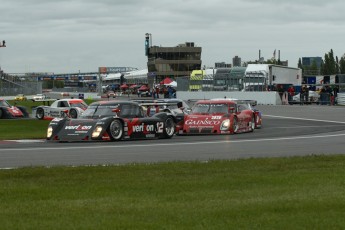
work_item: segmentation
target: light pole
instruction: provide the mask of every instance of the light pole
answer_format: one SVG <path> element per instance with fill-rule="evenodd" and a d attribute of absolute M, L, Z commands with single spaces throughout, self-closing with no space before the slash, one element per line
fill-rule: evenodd
<path fill-rule="evenodd" d="M 2 79 L 3 75 L 2 74 L 3 72 L 0 67 L 0 75 L 1 83 L 0 81 L 1 85 L 0 83 L 0 88 L 2 88 Z M 6 43 L 4 39 L 2 42 L 2 45 L 0 42 L 0 48 L 6 47 Z M 1 90 L 2 92 L 2 89 Z"/>

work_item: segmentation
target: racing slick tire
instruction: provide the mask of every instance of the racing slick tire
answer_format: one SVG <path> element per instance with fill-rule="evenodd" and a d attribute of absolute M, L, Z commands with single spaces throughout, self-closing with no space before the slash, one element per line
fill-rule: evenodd
<path fill-rule="evenodd" d="M 77 118 L 78 116 L 78 114 L 76 110 L 75 109 L 71 109 L 69 112 L 70 117 L 73 118 Z"/>
<path fill-rule="evenodd" d="M 256 124 L 255 126 L 255 116 L 252 116 L 252 118 L 250 124 L 250 132 L 253 132 L 255 128 Z"/>
<path fill-rule="evenodd" d="M 257 126 L 254 128 L 259 129 L 262 127 L 262 120 L 260 125 L 256 125 L 258 124 L 260 120 L 260 116 L 257 116 L 255 117 L 256 121 L 255 120 L 256 124 L 255 126 Z"/>
<path fill-rule="evenodd" d="M 44 109 L 42 108 L 38 108 L 36 111 L 36 118 L 40 119 L 40 120 L 44 119 Z"/>
<path fill-rule="evenodd" d="M 238 121 L 237 117 L 234 117 L 232 128 L 232 132 L 233 130 L 232 134 L 234 134 L 238 132 L 239 128 Z"/>
<path fill-rule="evenodd" d="M 116 119 L 114 120 L 113 120 L 109 126 L 108 131 L 109 131 L 109 135 L 111 139 L 112 140 L 117 141 L 122 139 L 124 132 L 123 124 L 120 120 Z"/>
<path fill-rule="evenodd" d="M 164 122 L 164 128 L 163 135 L 164 133 L 164 138 L 172 138 L 175 132 L 175 123 L 172 117 L 170 116 L 168 116 Z"/>
<path fill-rule="evenodd" d="M 2 114 L 3 114 L 1 107 L 0 109 L 0 120 L 2 118 Z"/>

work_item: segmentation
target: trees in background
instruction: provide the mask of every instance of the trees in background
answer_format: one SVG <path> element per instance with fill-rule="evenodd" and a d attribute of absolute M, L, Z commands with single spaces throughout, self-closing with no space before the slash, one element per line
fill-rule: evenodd
<path fill-rule="evenodd" d="M 345 74 L 345 53 L 339 60 L 337 56 L 335 57 L 334 58 L 334 53 L 332 49 L 327 53 L 325 53 L 325 54 L 320 67 L 318 67 L 316 61 L 313 61 L 310 66 L 306 66 L 302 65 L 301 58 L 299 58 L 298 63 L 298 68 L 302 68 L 303 75 L 306 74 L 325 75 Z"/>

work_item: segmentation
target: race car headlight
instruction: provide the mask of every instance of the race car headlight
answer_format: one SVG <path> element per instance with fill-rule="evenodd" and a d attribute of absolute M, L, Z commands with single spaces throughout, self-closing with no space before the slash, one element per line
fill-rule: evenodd
<path fill-rule="evenodd" d="M 53 130 L 52 126 L 49 126 L 47 130 L 47 138 L 51 138 L 53 131 Z"/>
<path fill-rule="evenodd" d="M 92 138 L 96 138 L 99 137 L 99 136 L 102 131 L 102 127 L 100 126 L 96 126 L 96 127 L 92 133 Z"/>
<path fill-rule="evenodd" d="M 224 130 L 222 131 L 227 130 L 228 130 L 230 126 L 230 121 L 231 120 L 227 119 L 223 121 L 220 127 L 220 130 Z"/>

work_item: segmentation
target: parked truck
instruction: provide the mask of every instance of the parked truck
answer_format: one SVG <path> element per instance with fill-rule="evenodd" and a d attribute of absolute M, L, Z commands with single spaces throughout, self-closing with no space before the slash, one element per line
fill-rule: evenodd
<path fill-rule="evenodd" d="M 300 87 L 302 83 L 302 70 L 298 68 L 288 67 L 279 65 L 267 64 L 249 64 L 246 69 L 245 76 L 243 81 L 244 91 L 265 91 L 270 89 L 278 85 L 283 85 L 283 87 L 287 89 L 289 85 L 293 85 L 297 87 Z"/>

